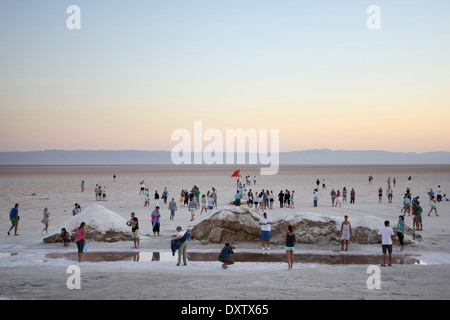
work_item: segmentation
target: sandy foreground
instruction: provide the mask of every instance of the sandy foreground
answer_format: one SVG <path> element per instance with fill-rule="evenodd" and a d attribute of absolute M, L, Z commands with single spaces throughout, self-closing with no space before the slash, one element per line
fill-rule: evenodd
<path fill-rule="evenodd" d="M 450 299 L 450 203 L 437 203 L 439 217 L 426 215 L 430 209 L 427 192 L 440 184 L 443 193 L 450 193 L 450 166 L 284 166 L 276 176 L 260 176 L 257 167 L 241 167 L 242 176 L 252 175 L 252 191 L 272 190 L 276 196 L 282 189 L 295 190 L 295 209 L 280 208 L 276 200 L 273 210 L 265 210 L 274 220 L 293 212 L 310 212 L 341 217 L 348 214 L 350 223 L 354 217 L 373 216 L 390 220 L 393 227 L 397 222 L 404 192 L 410 186 L 414 195 L 419 195 L 424 209 L 422 241 L 407 246 L 404 254 L 400 253 L 399 246 L 394 246 L 394 256 L 411 255 L 420 260 L 420 264 L 395 264 L 391 267 L 380 268 L 380 289 L 369 289 L 368 280 L 372 275 L 367 264 L 348 264 L 295 263 L 293 270 L 288 270 L 286 262 L 237 262 L 225 271 L 217 261 L 189 261 L 187 266 L 176 266 L 176 257 L 170 257 L 170 237 L 175 234 L 176 226 L 189 227 L 190 215 L 186 208 L 179 207 L 174 220 L 170 220 L 167 205 L 160 200 L 162 211 L 161 236 L 152 236 L 150 212 L 154 207 L 154 190 L 161 194 L 165 186 L 178 203 L 180 190 L 198 186 L 202 194 L 214 187 L 218 190 L 219 206 L 228 205 L 235 192 L 236 179 L 229 176 L 238 168 L 223 166 L 219 167 L 189 166 L 180 167 L 160 166 L 109 167 L 105 166 L 41 167 L 0 167 L 0 221 L 3 229 L 0 233 L 0 299 L 110 299 L 238 300 L 344 299 Z M 76 245 L 72 243 L 67 249 L 59 244 L 43 244 L 42 210 L 47 206 L 51 212 L 49 234 L 59 232 L 59 227 L 71 217 L 74 203 L 79 203 L 83 209 L 96 203 L 94 193 L 95 183 L 107 187 L 107 201 L 99 203 L 128 220 L 131 212 L 135 212 L 140 222 L 141 241 L 139 249 L 132 249 L 132 242 L 100 243 L 88 242 L 88 252 L 139 253 L 140 261 L 77 262 L 63 257 L 66 253 L 76 253 Z M 348 252 L 340 252 L 340 243 L 331 243 L 327 245 L 296 245 L 296 252 L 303 254 L 347 255 L 351 254 L 379 256 L 378 267 L 382 262 L 381 245 L 350 245 Z M 331 207 L 330 193 L 332 188 L 339 191 L 345 186 L 350 193 L 352 186 L 356 191 L 356 204 L 350 204 L 349 200 L 340 207 Z M 19 236 L 6 235 L 10 225 L 9 212 L 16 202 L 20 204 Z M 188 243 L 188 252 L 218 253 L 224 244 L 201 244 L 198 240 Z M 67 272 L 71 265 L 79 265 L 81 273 L 81 289 L 68 289 L 67 281 L 71 274 Z M 389 205 L 385 194 L 382 203 L 378 203 L 378 187 L 386 191 L 388 177 L 396 179 L 393 203 Z M 316 180 L 325 178 L 327 190 L 320 190 L 319 207 L 313 208 L 312 193 Z M 260 243 L 235 243 L 236 252 L 254 252 L 263 254 Z M 144 207 L 144 198 L 139 193 L 142 179 L 150 189 L 151 207 Z M 284 244 L 272 244 L 270 254 L 284 254 Z M 157 252 L 161 254 L 160 262 L 145 258 Z M 406 225 L 412 226 L 412 217 L 405 216 Z M 82 193 L 80 188 L 83 179 L 87 189 Z M 368 175 L 374 175 L 373 184 L 368 183 Z M 49 258 L 49 254 L 60 254 L 61 258 Z M 253 185 L 254 174 L 258 181 Z M 113 174 L 118 176 L 113 182 Z"/>

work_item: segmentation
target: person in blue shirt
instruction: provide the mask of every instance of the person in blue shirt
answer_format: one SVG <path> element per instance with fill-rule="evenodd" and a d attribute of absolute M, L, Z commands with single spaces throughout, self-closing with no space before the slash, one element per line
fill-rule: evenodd
<path fill-rule="evenodd" d="M 238 189 L 235 195 L 235 204 L 236 206 L 240 206 L 241 198 L 241 194 Z"/>
<path fill-rule="evenodd" d="M 215 201 L 213 197 L 212 196 L 211 194 L 208 198 L 208 207 L 211 211 L 214 207 L 214 201 Z"/>
<path fill-rule="evenodd" d="M 7 233 L 9 236 L 11 231 L 13 228 L 16 236 L 19 234 L 17 233 L 19 218 L 19 214 L 18 207 L 19 209 L 19 204 L 16 203 L 14 208 L 11 209 L 10 213 L 11 227 Z"/>
<path fill-rule="evenodd" d="M 230 254 L 234 254 L 233 249 L 235 248 L 231 246 L 230 243 L 225 243 L 225 245 L 223 249 L 221 251 L 217 260 L 223 263 L 222 266 L 223 269 L 227 269 L 228 267 L 228 265 L 230 265 L 234 264 L 234 261 L 231 259 L 229 257 Z"/>

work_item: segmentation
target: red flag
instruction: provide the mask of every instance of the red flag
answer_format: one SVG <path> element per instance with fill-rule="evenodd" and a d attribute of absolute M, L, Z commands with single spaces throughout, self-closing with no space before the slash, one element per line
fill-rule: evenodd
<path fill-rule="evenodd" d="M 240 170 L 238 170 L 234 172 L 231 177 L 238 177 L 239 175 Z"/>

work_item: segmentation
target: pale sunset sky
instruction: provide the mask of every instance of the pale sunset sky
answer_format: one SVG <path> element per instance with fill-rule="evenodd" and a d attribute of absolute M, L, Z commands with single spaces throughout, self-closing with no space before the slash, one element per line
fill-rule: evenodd
<path fill-rule="evenodd" d="M 450 0 L 377 1 L 349 0 L 310 1 L 290 0 L 176 0 L 83 1 L 1 0 L 0 7 L 0 151 L 30 151 L 52 149 L 75 150 L 171 150 L 176 143 L 171 141 L 172 131 L 181 128 L 193 131 L 194 121 L 202 121 L 204 130 L 212 128 L 224 131 L 228 129 L 278 129 L 280 134 L 280 152 L 309 149 L 382 150 L 407 152 L 450 151 Z M 80 6 L 80 29 L 68 30 L 66 20 L 72 15 L 65 11 L 71 5 Z M 366 23 L 371 14 L 366 11 L 371 4 L 380 7 L 380 29 L 370 30 Z"/>

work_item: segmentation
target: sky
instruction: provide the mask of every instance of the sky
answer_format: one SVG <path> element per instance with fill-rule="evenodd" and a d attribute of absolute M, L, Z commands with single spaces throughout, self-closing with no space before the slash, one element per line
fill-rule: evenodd
<path fill-rule="evenodd" d="M 450 151 L 450 18 L 450 0 L 371 1 L 357 0 L 330 1 L 272 0 L 211 0 L 85 1 L 1 0 L 0 8 L 0 151 L 31 151 L 52 149 L 73 150 L 171 150 L 176 143 L 170 137 L 176 129 L 185 129 L 193 134 L 195 121 L 201 121 L 203 129 L 217 129 L 225 135 L 227 129 L 279 130 L 279 151 L 287 151 L 328 148 L 334 150 L 381 150 L 407 152 Z M 80 7 L 80 29 L 69 29 L 66 22 L 72 20 L 72 12 L 66 13 L 70 4 Z M 368 29 L 367 22 L 374 13 L 366 11 L 372 4 L 379 8 L 379 29 Z"/>

